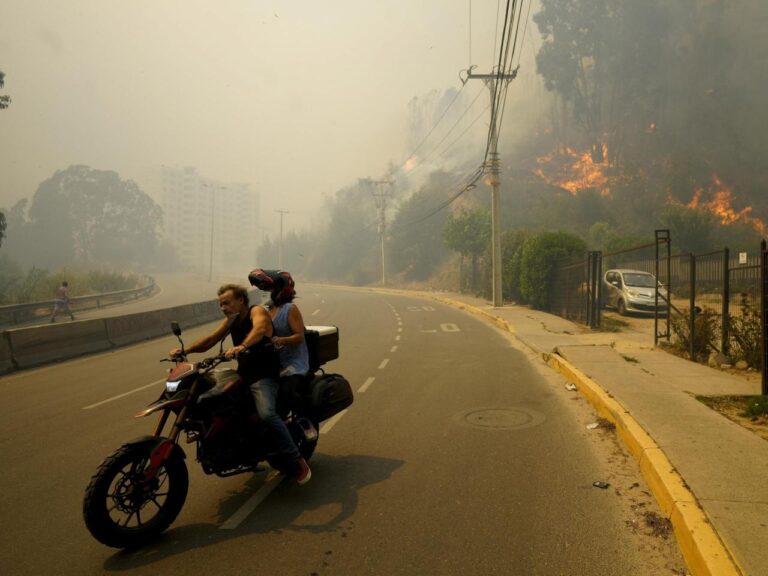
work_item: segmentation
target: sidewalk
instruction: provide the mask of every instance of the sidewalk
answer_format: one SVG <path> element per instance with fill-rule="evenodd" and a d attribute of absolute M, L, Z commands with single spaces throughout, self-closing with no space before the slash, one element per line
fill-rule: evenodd
<path fill-rule="evenodd" d="M 768 576 L 768 442 L 702 404 L 694 395 L 760 394 L 760 383 L 703 366 L 654 348 L 652 332 L 644 333 L 636 330 L 614 333 L 585 332 L 584 328 L 556 316 L 517 306 L 492 307 L 487 301 L 463 295 L 445 294 L 434 298 L 466 306 L 469 311 L 501 319 L 524 345 L 543 355 L 553 355 L 582 393 L 589 396 L 586 387 L 593 386 L 602 400 L 589 398 L 599 407 L 618 402 L 615 412 L 637 422 L 643 430 L 620 426 L 625 443 L 629 434 L 630 451 L 637 457 L 642 456 L 641 467 L 653 488 L 654 478 L 668 476 L 679 487 L 668 489 L 669 504 L 675 512 L 671 514 L 681 548 L 694 574 L 736 573 L 715 536 L 708 542 L 700 534 L 713 528 L 744 575 Z M 653 440 L 645 447 L 643 429 Z M 696 501 L 705 512 L 702 516 Z"/>

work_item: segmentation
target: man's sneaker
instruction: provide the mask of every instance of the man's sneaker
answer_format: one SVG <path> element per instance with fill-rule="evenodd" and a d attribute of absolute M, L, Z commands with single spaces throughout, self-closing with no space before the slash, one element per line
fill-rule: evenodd
<path fill-rule="evenodd" d="M 302 429 L 306 440 L 312 442 L 318 439 L 318 431 L 309 419 L 305 418 L 299 418 L 298 422 Z"/>
<path fill-rule="evenodd" d="M 306 484 L 311 478 L 311 470 L 307 463 L 305 459 L 300 457 L 296 461 L 296 479 L 299 486 Z"/>

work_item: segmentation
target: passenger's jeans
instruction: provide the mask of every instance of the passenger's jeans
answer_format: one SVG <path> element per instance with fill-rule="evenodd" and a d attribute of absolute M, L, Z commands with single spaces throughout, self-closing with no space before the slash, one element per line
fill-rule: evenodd
<path fill-rule="evenodd" d="M 281 417 L 276 412 L 278 389 L 278 382 L 270 378 L 266 378 L 253 382 L 250 386 L 259 416 L 273 433 L 278 451 L 288 457 L 295 459 L 300 457 L 298 449 Z"/>

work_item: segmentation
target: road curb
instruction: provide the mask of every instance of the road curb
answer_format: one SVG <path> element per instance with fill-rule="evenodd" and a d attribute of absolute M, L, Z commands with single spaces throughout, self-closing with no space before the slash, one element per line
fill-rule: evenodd
<path fill-rule="evenodd" d="M 640 467 L 641 471 L 662 511 L 671 521 L 679 547 L 689 569 L 694 576 L 741 576 L 745 574 L 734 557 L 722 541 L 695 497 L 662 450 L 651 437 L 625 408 L 598 384 L 557 353 L 544 353 L 533 348 L 517 336 L 513 327 L 510 323 L 491 312 L 463 302 L 425 292 L 380 288 L 366 288 L 372 292 L 421 297 L 437 301 L 480 317 L 515 336 L 518 341 L 537 354 L 541 354 L 547 365 L 561 373 L 565 378 L 577 386 L 578 391 L 594 406 L 598 413 L 613 423 L 619 436 Z"/>
<path fill-rule="evenodd" d="M 720 538 L 694 496 L 661 449 L 624 407 L 596 383 L 556 352 L 543 355 L 548 365 L 559 372 L 568 380 L 577 386 L 578 391 L 589 400 L 599 413 L 614 424 L 619 435 L 639 464 L 642 472 L 663 512 L 670 518 L 679 546 L 689 568 L 694 576 L 740 576 L 744 574 L 735 559 Z"/>

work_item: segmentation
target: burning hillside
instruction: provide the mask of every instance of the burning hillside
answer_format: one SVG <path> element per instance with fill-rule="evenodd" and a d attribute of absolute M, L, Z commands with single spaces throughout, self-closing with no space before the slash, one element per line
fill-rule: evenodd
<path fill-rule="evenodd" d="M 607 171 L 609 167 L 607 159 L 608 152 L 606 144 L 602 144 L 598 154 L 588 151 L 580 152 L 568 147 L 561 150 L 536 159 L 538 167 L 533 171 L 536 175 L 549 184 L 568 190 L 571 194 L 575 195 L 584 190 L 590 189 L 597 190 L 604 197 L 611 197 L 610 180 Z"/>
<path fill-rule="evenodd" d="M 689 208 L 707 210 L 716 216 L 723 225 L 741 223 L 750 225 L 763 236 L 766 231 L 766 224 L 760 219 L 751 215 L 752 207 L 748 206 L 738 211 L 733 206 L 734 197 L 732 188 L 724 183 L 717 175 L 713 174 L 709 186 L 698 188 L 695 192 L 692 199 L 685 206 Z M 684 205 L 670 196 L 669 200 L 671 204 Z"/>

